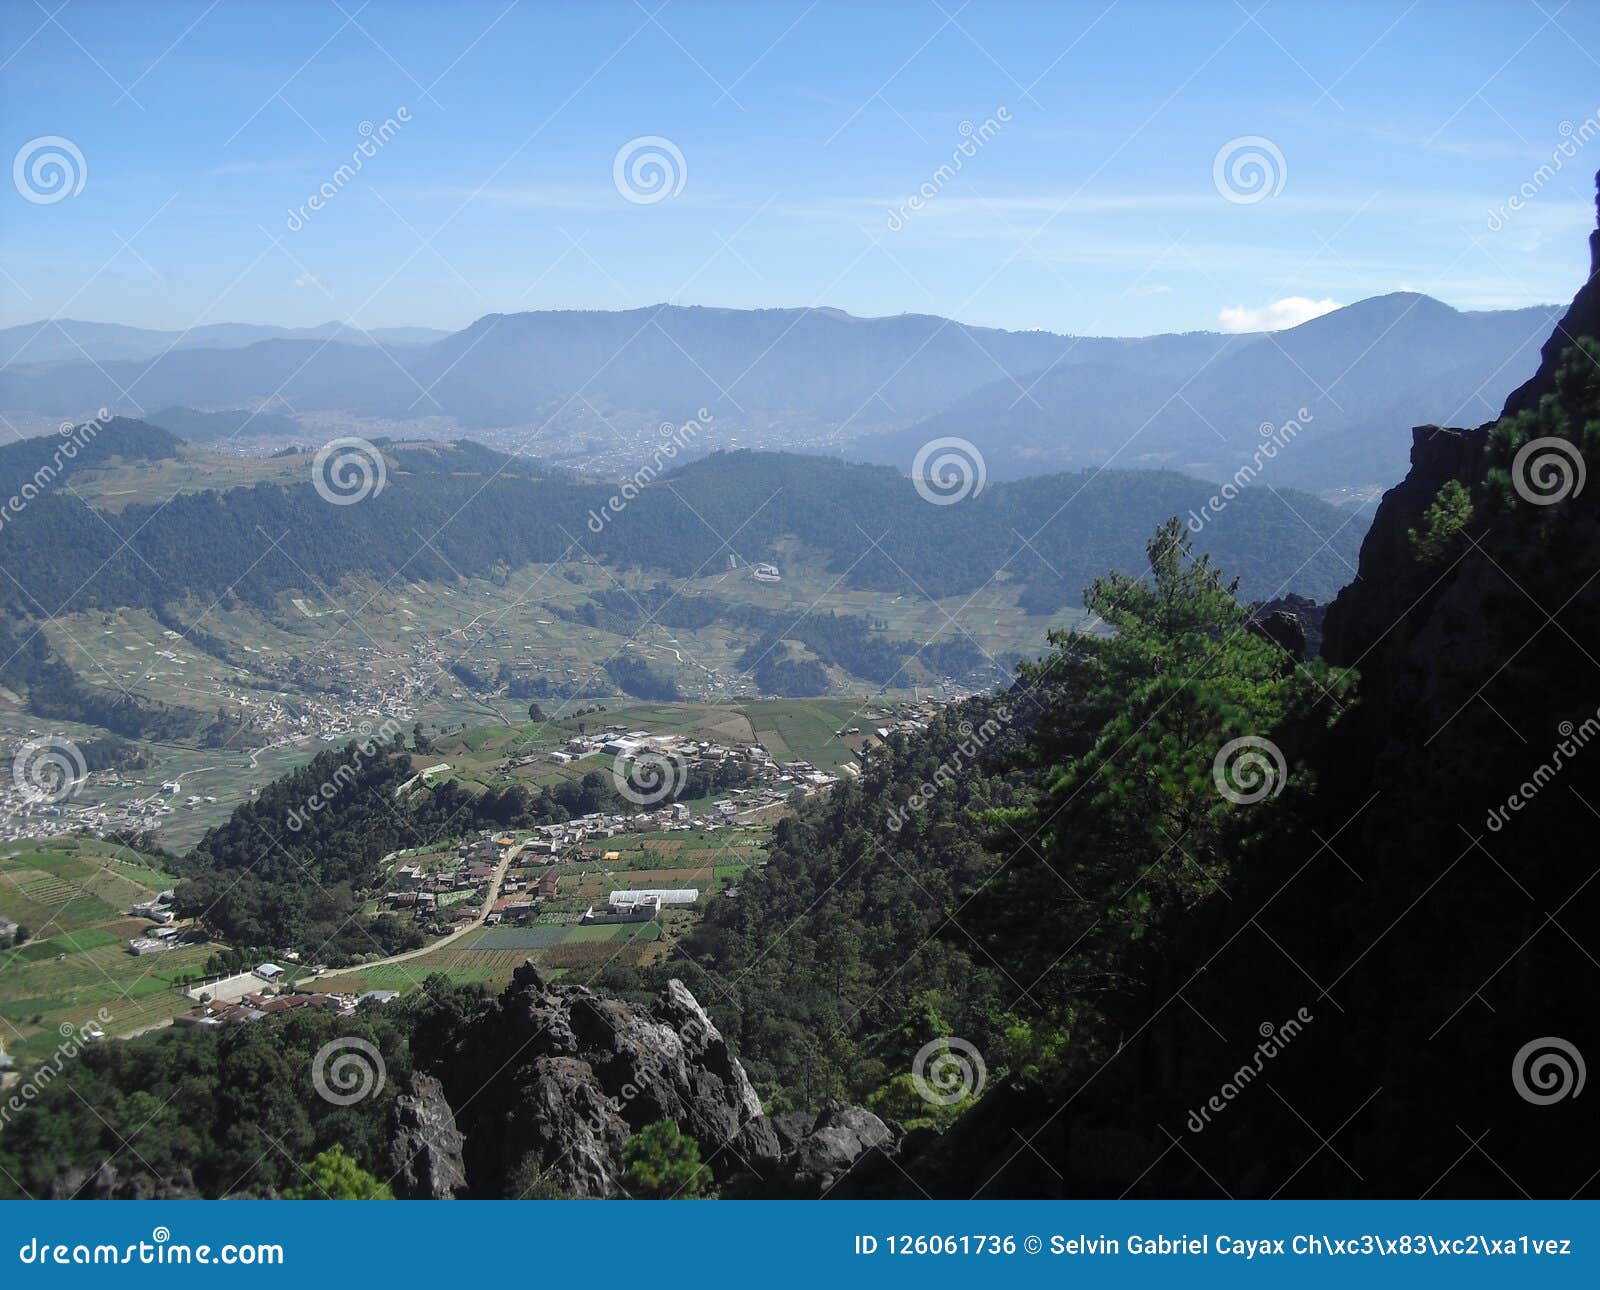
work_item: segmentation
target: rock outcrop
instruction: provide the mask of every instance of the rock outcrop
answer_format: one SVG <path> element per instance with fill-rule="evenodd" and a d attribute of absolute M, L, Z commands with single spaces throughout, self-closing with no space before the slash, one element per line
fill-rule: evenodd
<path fill-rule="evenodd" d="M 188 1169 L 179 1169 L 171 1177 L 157 1178 L 142 1170 L 124 1174 L 108 1159 L 95 1168 L 64 1166 L 58 1170 L 50 1185 L 48 1199 L 57 1200 L 81 1199 L 88 1200 L 172 1200 L 195 1199 L 201 1196 Z"/>
<path fill-rule="evenodd" d="M 671 1121 L 698 1143 L 704 1161 L 719 1180 L 746 1189 L 822 1194 L 866 1151 L 890 1143 L 893 1136 L 881 1119 L 857 1107 L 838 1106 L 786 1126 L 785 1136 L 764 1114 L 757 1093 L 717 1027 L 683 983 L 673 979 L 648 1007 L 607 998 L 589 989 L 548 980 L 531 963 L 523 966 L 486 1016 L 477 1021 L 445 1064 L 446 1090 L 422 1089 L 398 1108 L 397 1154 L 413 1150 L 419 1162 L 405 1186 L 461 1193 L 453 1165 L 459 1159 L 474 1195 L 516 1195 L 531 1178 L 557 1193 L 589 1198 L 624 1195 L 622 1149 L 632 1134 L 659 1121 Z M 442 1127 L 445 1094 L 455 1105 L 465 1148 Z"/>
<path fill-rule="evenodd" d="M 1251 631 L 1282 647 L 1297 663 L 1320 655 L 1323 642 L 1323 625 L 1327 607 L 1304 596 L 1289 594 L 1257 605 L 1251 610 L 1247 625 Z"/>
<path fill-rule="evenodd" d="M 416 1072 L 410 1079 L 407 1092 L 397 1098 L 392 1109 L 389 1153 L 393 1190 L 400 1199 L 451 1199 L 466 1192 L 467 1184 L 463 1155 L 464 1141 L 439 1079 Z"/>
<path fill-rule="evenodd" d="M 831 1194 L 870 1152 L 889 1152 L 895 1144 L 895 1133 L 876 1115 L 858 1106 L 836 1102 L 817 1113 L 791 1113 L 773 1118 L 781 1154 L 775 1162 L 768 1189 L 793 1194 L 819 1196 Z"/>

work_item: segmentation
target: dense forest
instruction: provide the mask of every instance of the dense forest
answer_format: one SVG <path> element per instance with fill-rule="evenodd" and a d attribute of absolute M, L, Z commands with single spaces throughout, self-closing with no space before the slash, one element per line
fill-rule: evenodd
<path fill-rule="evenodd" d="M 92 1046 L 75 1059 L 70 1084 L 98 1113 L 86 1116 L 65 1080 L 53 1082 L 31 1110 L 10 1120 L 0 1138 L 0 1196 L 93 1195 L 93 1175 L 110 1159 L 144 1179 L 142 1195 L 282 1195 L 306 1184 L 306 1169 L 324 1152 L 340 1149 L 368 1173 L 389 1177 L 382 1157 L 395 1097 L 419 1058 L 438 1058 L 439 1040 L 482 1003 L 475 991 L 458 991 L 443 976 L 427 980 L 425 989 L 394 1008 L 367 1007 L 350 1022 L 303 1011 L 272 1025 L 232 1027 L 221 1033 L 172 1028 L 138 1042 Z M 379 1055 L 389 1075 L 368 1099 L 344 1107 L 303 1092 L 316 1052 L 337 1037 L 364 1041 Z M 120 1148 L 136 1135 L 137 1156 Z"/>

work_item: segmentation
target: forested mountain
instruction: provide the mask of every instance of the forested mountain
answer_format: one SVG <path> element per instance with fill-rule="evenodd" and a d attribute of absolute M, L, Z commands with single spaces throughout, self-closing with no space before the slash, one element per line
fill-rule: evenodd
<path fill-rule="evenodd" d="M 225 593 L 264 605 L 283 592 L 358 574 L 444 580 L 506 566 L 588 558 L 685 577 L 725 566 L 731 553 L 747 563 L 777 558 L 779 539 L 794 537 L 820 553 L 847 585 L 941 597 L 973 592 L 995 578 L 1023 583 L 1025 606 L 1043 614 L 1071 603 L 1098 570 L 1137 554 L 1144 532 L 1167 516 L 1205 509 L 1212 488 L 1170 472 L 1108 472 L 1038 478 L 990 487 L 956 505 L 929 505 L 897 471 L 792 455 L 744 452 L 716 454 L 658 480 L 592 531 L 616 489 L 607 484 L 543 476 L 536 463 L 466 444 L 387 446 L 388 484 L 358 505 L 329 505 L 309 482 L 182 494 L 159 505 L 133 504 L 118 512 L 96 512 L 66 488 L 46 490 L 0 528 L 0 559 L 24 573 L 25 595 L 12 586 L 0 598 L 23 616 L 48 607 L 153 606 L 194 594 L 210 602 Z M 1350 515 L 1308 496 L 1249 489 L 1205 525 L 1200 544 L 1242 572 L 1246 593 L 1263 598 L 1291 590 L 1325 599 L 1347 579 L 1357 534 Z M 139 423 L 115 420 L 94 437 L 89 455 L 64 464 L 63 476 L 118 456 L 172 454 L 172 436 Z M 19 487 L 50 448 L 41 440 L 0 448 L 0 482 Z"/>
<path fill-rule="evenodd" d="M 909 463 L 922 442 L 955 434 L 976 443 L 997 479 L 1095 465 L 1166 467 L 1207 479 L 1225 480 L 1250 459 L 1265 427 L 1303 422 L 1292 443 L 1267 469 L 1274 484 L 1311 489 L 1389 485 L 1405 474 L 1408 427 L 1420 423 L 1457 424 L 1493 414 L 1529 369 L 1561 310 L 1555 307 L 1464 314 L 1422 294 L 1399 293 L 1370 299 L 1223 352 L 1198 355 L 1175 379 L 1153 379 L 1138 366 L 1100 361 L 1064 364 L 1018 382 L 1001 377 L 922 423 L 860 447 L 874 461 Z"/>

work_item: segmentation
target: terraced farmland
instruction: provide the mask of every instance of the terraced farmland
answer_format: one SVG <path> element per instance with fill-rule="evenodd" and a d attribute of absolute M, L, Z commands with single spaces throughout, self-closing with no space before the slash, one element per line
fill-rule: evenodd
<path fill-rule="evenodd" d="M 93 1021 L 112 1035 L 127 1035 L 163 1022 L 191 1006 L 177 987 L 178 979 L 197 974 L 217 947 L 209 945 L 187 946 L 144 958 L 131 957 L 124 944 L 148 925 L 126 913 L 129 907 L 176 883 L 147 858 L 109 843 L 84 838 L 63 838 L 21 845 L 0 857 L 0 914 L 28 931 L 28 939 L 20 946 L 0 952 L 0 1045 L 20 1062 L 46 1056 L 71 1030 Z"/>

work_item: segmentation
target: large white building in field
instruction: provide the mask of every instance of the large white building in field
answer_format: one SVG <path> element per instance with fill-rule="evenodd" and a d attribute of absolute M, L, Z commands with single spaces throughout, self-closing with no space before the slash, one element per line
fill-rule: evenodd
<path fill-rule="evenodd" d="M 662 907 L 691 905 L 698 900 L 700 893 L 698 889 L 688 888 L 684 889 L 649 889 L 612 891 L 608 898 L 608 905 L 612 907 L 637 905 L 652 899 L 657 900 Z"/>

